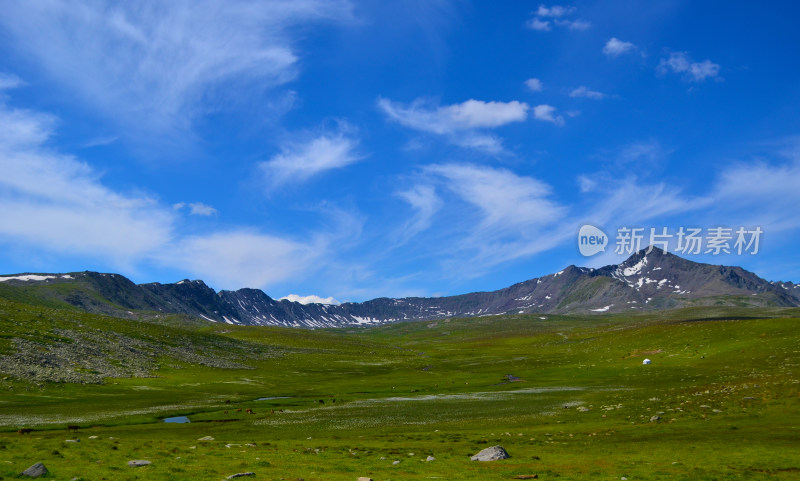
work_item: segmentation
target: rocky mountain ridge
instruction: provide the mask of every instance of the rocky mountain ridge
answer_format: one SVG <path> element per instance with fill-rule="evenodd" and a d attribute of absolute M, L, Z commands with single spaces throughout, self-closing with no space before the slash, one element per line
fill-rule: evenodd
<path fill-rule="evenodd" d="M 698 263 L 655 249 L 649 252 L 645 249 L 634 254 L 623 263 L 595 269 L 570 266 L 556 273 L 518 283 L 500 290 L 434 298 L 379 298 L 359 303 L 344 303 L 339 305 L 307 304 L 273 299 L 261 290 L 248 288 L 217 292 L 199 280 L 185 280 L 170 284 L 150 283 L 138 285 L 121 275 L 86 272 L 63 274 L 23 274 L 0 277 L 0 284 L 10 288 L 45 292 L 73 306 L 89 312 L 134 316 L 141 311 L 182 314 L 198 317 L 213 322 L 246 325 L 265 325 L 310 328 L 340 327 L 372 325 L 403 321 L 426 321 L 446 318 L 494 315 L 510 313 L 579 314 L 626 312 L 705 305 L 800 306 L 800 286 L 789 282 L 769 282 L 742 268 Z"/>

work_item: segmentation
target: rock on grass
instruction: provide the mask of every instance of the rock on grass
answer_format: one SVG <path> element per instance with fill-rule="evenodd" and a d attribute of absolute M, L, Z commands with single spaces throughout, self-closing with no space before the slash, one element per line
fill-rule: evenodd
<path fill-rule="evenodd" d="M 34 478 L 42 476 L 49 472 L 42 462 L 38 462 L 31 466 L 20 474 L 20 476 L 25 476 Z"/>
<path fill-rule="evenodd" d="M 503 447 L 499 446 L 494 446 L 484 449 L 475 455 L 471 457 L 471 461 L 493 461 L 510 458 L 510 456 Z"/>

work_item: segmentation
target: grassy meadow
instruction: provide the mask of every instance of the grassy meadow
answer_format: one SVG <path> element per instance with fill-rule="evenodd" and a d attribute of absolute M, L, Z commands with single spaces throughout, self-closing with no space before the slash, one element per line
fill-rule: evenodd
<path fill-rule="evenodd" d="M 376 328 L 315 331 L 208 324 L 177 316 L 150 316 L 143 320 L 120 319 L 0 298 L 0 479 L 12 479 L 37 461 L 46 464 L 51 479 L 112 479 L 217 480 L 236 473 L 254 472 L 253 480 L 355 480 L 362 475 L 378 480 L 430 479 L 497 480 L 536 474 L 538 479 L 579 480 L 723 480 L 800 479 L 800 309 L 696 308 L 648 314 L 580 317 L 519 315 L 396 324 Z M 472 462 L 468 457 L 492 445 L 502 445 L 512 458 L 494 462 Z M 170 416 L 189 416 L 190 424 L 162 423 Z M 150 460 L 149 466 L 128 467 L 132 459 Z"/>

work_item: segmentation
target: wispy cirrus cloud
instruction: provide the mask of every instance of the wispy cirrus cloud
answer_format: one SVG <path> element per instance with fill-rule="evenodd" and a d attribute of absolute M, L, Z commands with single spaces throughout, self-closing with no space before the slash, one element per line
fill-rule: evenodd
<path fill-rule="evenodd" d="M 5 5 L 0 20 L 0 27 L 11 47 L 27 56 L 56 83 L 71 90 L 86 104 L 126 127 L 165 133 L 187 129 L 196 117 L 223 107 L 234 98 L 232 92 L 247 92 L 251 95 L 293 80 L 298 70 L 298 54 L 295 47 L 295 27 L 318 22 L 346 22 L 352 19 L 352 4 L 347 0 L 316 0 L 274 1 L 234 0 L 220 3 L 209 0 L 133 3 L 104 1 L 84 2 L 54 0 L 47 2 L 21 2 Z"/>
<path fill-rule="evenodd" d="M 211 216 L 216 214 L 219 212 L 214 207 L 207 205 L 201 202 L 195 202 L 189 203 L 182 202 L 173 204 L 173 210 L 181 210 L 188 207 L 190 215 L 205 216 Z"/>
<path fill-rule="evenodd" d="M 305 275 L 316 268 L 313 260 L 330 254 L 330 246 L 334 239 L 343 238 L 335 218 L 333 228 L 312 231 L 298 240 L 287 235 L 266 233 L 252 227 L 233 227 L 197 235 L 180 232 L 174 207 L 189 209 L 192 214 L 204 216 L 216 213 L 214 208 L 200 202 L 167 206 L 147 194 L 119 192 L 105 185 L 101 174 L 85 162 L 73 156 L 61 153 L 50 144 L 57 120 L 54 116 L 34 111 L 10 108 L 0 99 L 0 199 L 0 242 L 4 247 L 26 252 L 64 255 L 81 259 L 85 262 L 103 262 L 134 273 L 140 265 L 155 265 L 202 277 L 218 288 L 266 287 L 275 283 Z M 358 230 L 348 225 L 341 229 L 351 235 Z"/>
<path fill-rule="evenodd" d="M 316 136 L 294 140 L 283 145 L 280 152 L 269 160 L 258 164 L 269 183 L 273 186 L 278 186 L 289 183 L 299 183 L 330 170 L 343 168 L 364 158 L 365 157 L 357 152 L 358 140 L 349 134 L 350 128 L 345 125 L 336 132 L 327 132 Z"/>
<path fill-rule="evenodd" d="M 721 66 L 707 59 L 701 62 L 694 62 L 686 52 L 671 52 L 667 58 L 662 58 L 656 70 L 661 74 L 665 74 L 670 72 L 681 74 L 684 80 L 697 83 L 701 82 L 709 78 L 720 80 L 719 74 Z"/>
<path fill-rule="evenodd" d="M 441 209 L 448 211 L 444 214 L 460 221 L 442 224 L 452 241 L 440 244 L 436 257 L 444 260 L 454 275 L 470 277 L 478 275 L 491 266 L 531 255 L 556 246 L 563 239 L 546 236 L 567 214 L 569 208 L 553 200 L 553 187 L 538 179 L 518 174 L 506 169 L 474 164 L 451 163 L 430 165 L 423 170 L 428 182 L 434 182 L 450 194 Z M 534 240 L 548 239 L 542 243 Z"/>
<path fill-rule="evenodd" d="M 56 120 L 53 116 L 29 110 L 11 109 L 0 102 L 0 170 L 4 173 L 0 178 L 0 209 L 4 213 L 0 218 L 0 238 L 4 243 L 38 247 L 47 251 L 99 257 L 118 265 L 128 265 L 172 239 L 172 215 L 168 209 L 161 208 L 156 201 L 145 196 L 115 192 L 102 184 L 97 173 L 87 164 L 75 158 L 50 149 L 47 144 L 52 136 Z"/>
<path fill-rule="evenodd" d="M 417 185 L 410 189 L 403 191 L 397 193 L 397 196 L 407 202 L 415 211 L 414 216 L 402 227 L 402 242 L 406 241 L 417 234 L 427 229 L 431 226 L 433 217 L 441 207 L 443 203 L 441 199 L 437 194 L 435 188 L 431 185 Z"/>
<path fill-rule="evenodd" d="M 501 141 L 492 135 L 485 133 L 489 129 L 494 129 L 512 123 L 526 121 L 530 107 L 527 103 L 516 101 L 505 102 L 476 100 L 471 99 L 461 103 L 445 106 L 440 106 L 427 99 L 417 99 L 409 105 L 381 98 L 378 102 L 378 108 L 390 119 L 406 127 L 447 137 L 451 142 L 464 147 L 470 147 L 495 153 L 502 150 Z"/>
<path fill-rule="evenodd" d="M 601 100 L 609 96 L 602 92 L 592 90 L 585 86 L 581 86 L 576 88 L 570 92 L 569 96 L 573 98 L 586 98 L 596 100 Z"/>
<path fill-rule="evenodd" d="M 551 31 L 553 26 L 573 30 L 585 30 L 591 27 L 591 23 L 584 20 L 572 18 L 565 18 L 571 16 L 578 10 L 574 7 L 570 6 L 553 5 L 549 7 L 542 4 L 533 12 L 533 16 L 527 23 L 528 28 L 539 31 Z"/>
<path fill-rule="evenodd" d="M 468 164 L 443 164 L 426 167 L 426 171 L 445 179 L 447 188 L 460 197 L 464 201 L 477 207 L 482 213 L 481 225 L 486 228 L 496 229 L 500 231 L 513 230 L 522 226 L 547 224 L 560 218 L 564 209 L 550 199 L 552 188 L 547 184 L 535 178 L 520 176 L 506 169 Z"/>
<path fill-rule="evenodd" d="M 16 88 L 23 86 L 25 83 L 22 79 L 15 75 L 11 74 L 4 73 L 0 73 L 0 91 Z"/>

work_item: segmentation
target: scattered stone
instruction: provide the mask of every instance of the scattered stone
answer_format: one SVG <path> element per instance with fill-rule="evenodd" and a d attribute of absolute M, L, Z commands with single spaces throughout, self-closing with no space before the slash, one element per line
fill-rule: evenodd
<path fill-rule="evenodd" d="M 68 439 L 64 441 L 68 443 L 76 443 L 80 442 L 80 439 Z"/>
<path fill-rule="evenodd" d="M 394 465 L 400 464 L 400 461 L 399 460 L 393 461 L 392 465 L 393 464 Z"/>
<path fill-rule="evenodd" d="M 650 418 L 650 422 L 656 422 L 662 419 L 660 418 L 662 417 L 655 415 Z"/>
<path fill-rule="evenodd" d="M 89 436 L 88 439 L 98 439 L 99 437 L 100 436 L 92 435 L 94 436 Z"/>
<path fill-rule="evenodd" d="M 151 464 L 151 461 L 147 460 L 131 460 L 127 462 L 127 465 L 131 467 L 137 467 L 146 466 Z"/>
<path fill-rule="evenodd" d="M 381 458 L 380 456 L 380 460 L 386 460 L 387 458 L 382 456 Z"/>
<path fill-rule="evenodd" d="M 579 406 L 577 409 L 577 411 L 582 412 L 586 412 L 590 411 L 590 408 L 583 406 Z"/>
<path fill-rule="evenodd" d="M 499 446 L 494 446 L 484 449 L 475 455 L 471 457 L 471 461 L 493 461 L 510 458 L 510 456 L 503 447 Z"/>
<path fill-rule="evenodd" d="M 712 412 L 717 413 L 721 413 L 724 411 L 717 409 L 713 409 Z"/>
<path fill-rule="evenodd" d="M 49 472 L 42 462 L 38 462 L 33 465 L 21 473 L 20 476 L 25 476 L 34 478 L 42 476 Z"/>
<path fill-rule="evenodd" d="M 226 477 L 227 480 L 248 476 L 255 476 L 255 472 L 244 472 L 242 473 L 237 473 Z"/>
<path fill-rule="evenodd" d="M 434 461 L 435 459 L 435 457 L 428 455 L 430 456 L 427 456 L 426 460 L 427 462 Z"/>
<path fill-rule="evenodd" d="M 210 436 L 206 436 L 204 437 L 198 438 L 198 441 L 214 441 L 215 439 L 214 437 Z"/>

